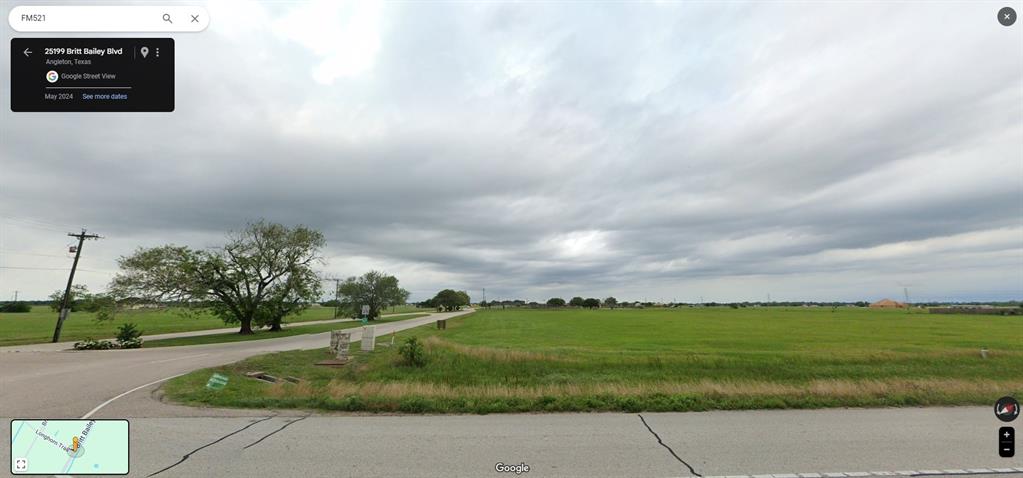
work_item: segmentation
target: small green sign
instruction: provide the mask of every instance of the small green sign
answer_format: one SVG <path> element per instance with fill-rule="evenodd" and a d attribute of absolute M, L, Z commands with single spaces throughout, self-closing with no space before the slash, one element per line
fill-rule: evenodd
<path fill-rule="evenodd" d="M 218 373 L 214 373 L 210 378 L 206 384 L 206 388 L 213 390 L 218 390 L 223 389 L 227 385 L 228 381 L 228 377 L 224 375 Z"/>
<path fill-rule="evenodd" d="M 368 324 L 368 318 L 366 317 L 362 317 L 361 322 L 363 325 Z"/>

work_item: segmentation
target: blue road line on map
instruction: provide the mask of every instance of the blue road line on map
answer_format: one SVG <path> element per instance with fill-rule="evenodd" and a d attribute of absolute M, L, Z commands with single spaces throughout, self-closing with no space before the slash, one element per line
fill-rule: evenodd
<path fill-rule="evenodd" d="M 65 470 L 65 474 L 66 472 L 67 474 L 72 467 L 74 462 L 77 458 L 77 456 L 72 456 L 72 458 L 67 467 Z M 73 452 L 71 453 L 75 453 L 77 452 Z"/>
<path fill-rule="evenodd" d="M 12 439 L 12 447 L 15 442 L 17 437 L 25 423 L 25 421 L 21 421 L 17 430 L 13 438 Z"/>

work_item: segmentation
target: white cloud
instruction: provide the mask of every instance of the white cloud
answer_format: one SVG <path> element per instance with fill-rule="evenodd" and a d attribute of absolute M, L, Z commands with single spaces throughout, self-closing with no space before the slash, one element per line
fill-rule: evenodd
<path fill-rule="evenodd" d="M 16 114 L 0 108 L 0 266 L 63 267 L 67 232 L 84 225 L 108 237 L 88 246 L 81 281 L 101 290 L 120 256 L 137 247 L 173 242 L 201 247 L 216 243 L 226 231 L 258 218 L 317 226 L 329 239 L 327 273 L 346 276 L 374 267 L 396 273 L 418 298 L 444 287 L 488 291 L 488 297 L 544 299 L 551 294 L 699 300 L 761 299 L 860 299 L 901 293 L 900 281 L 917 283 L 921 294 L 938 299 L 1023 297 L 1023 53 L 1023 31 L 995 25 L 990 8 L 964 4 L 907 5 L 755 3 L 751 5 L 672 2 L 668 7 L 636 3 L 602 4 L 583 9 L 572 3 L 265 3 L 236 0 L 210 3 L 211 25 L 205 33 L 176 36 L 176 111 L 172 114 L 105 114 L 102 121 L 81 122 L 82 115 Z M 0 269 L 0 300 L 20 289 L 24 297 L 42 297 L 63 284 L 63 271 Z M 47 220 L 44 229 L 4 218 Z M 0 62 L 0 76 L 9 75 L 9 64 Z"/>
<path fill-rule="evenodd" d="M 378 1 L 351 1 L 319 0 L 299 5 L 272 24 L 272 30 L 279 36 L 298 43 L 321 59 L 311 72 L 313 79 L 321 84 L 332 84 L 337 78 L 357 76 L 372 69 L 381 46 L 381 30 L 383 3 Z"/>

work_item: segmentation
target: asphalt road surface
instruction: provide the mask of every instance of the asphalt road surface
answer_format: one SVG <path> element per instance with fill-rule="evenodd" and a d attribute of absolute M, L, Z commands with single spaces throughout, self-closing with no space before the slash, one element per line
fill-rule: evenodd
<path fill-rule="evenodd" d="M 206 476 L 397 477 L 563 476 L 612 477 L 661 477 L 702 475 L 861 476 L 865 473 L 937 476 L 1023 476 L 1023 459 L 998 457 L 996 433 L 1003 423 L 994 418 L 992 407 L 797 410 L 628 414 L 528 414 L 473 416 L 394 416 L 314 414 L 299 410 L 233 410 L 185 407 L 161 402 L 160 381 L 195 369 L 215 366 L 274 351 L 326 347 L 329 334 L 310 335 L 232 343 L 122 351 L 61 352 L 12 347 L 0 349 L 0 411 L 4 437 L 9 437 L 11 418 L 129 418 L 131 423 L 131 476 L 186 477 Z M 428 324 L 457 312 L 378 325 L 378 334 Z M 523 473 L 495 471 L 498 463 L 530 469 Z M 9 440 L 3 437 L 0 447 L 6 460 L 10 460 Z"/>

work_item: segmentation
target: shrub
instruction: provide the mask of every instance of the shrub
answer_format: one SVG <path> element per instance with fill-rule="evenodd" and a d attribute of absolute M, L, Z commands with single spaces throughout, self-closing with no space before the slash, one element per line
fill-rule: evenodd
<path fill-rule="evenodd" d="M 107 350 L 116 348 L 116 346 L 113 342 L 106 340 L 97 341 L 97 340 L 91 338 L 87 338 L 80 342 L 76 342 L 73 347 L 77 350 Z"/>
<path fill-rule="evenodd" d="M 426 362 L 425 350 L 421 342 L 420 343 L 416 337 L 410 337 L 401 345 L 398 351 L 404 365 L 417 367 L 421 367 L 425 366 Z"/>
<path fill-rule="evenodd" d="M 119 327 L 116 337 L 117 342 L 120 348 L 137 348 L 141 347 L 142 341 L 140 337 L 142 333 L 134 323 L 125 323 Z"/>
<path fill-rule="evenodd" d="M 143 341 L 141 338 L 136 338 L 123 341 L 118 341 L 118 346 L 122 349 L 128 349 L 141 348 Z"/>
<path fill-rule="evenodd" d="M 5 313 L 27 313 L 31 311 L 31 305 L 25 302 L 20 301 L 18 302 L 9 302 L 0 304 L 0 312 Z"/>

